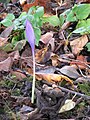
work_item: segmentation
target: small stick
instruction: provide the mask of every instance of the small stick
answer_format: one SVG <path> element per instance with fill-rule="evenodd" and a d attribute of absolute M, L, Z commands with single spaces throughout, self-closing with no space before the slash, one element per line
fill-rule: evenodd
<path fill-rule="evenodd" d="M 90 99 L 90 96 L 86 95 L 73 91 L 66 88 L 60 87 L 62 86 L 56 86 L 62 90 L 62 91 L 67 92 L 78 95 L 79 96 L 85 99 Z"/>

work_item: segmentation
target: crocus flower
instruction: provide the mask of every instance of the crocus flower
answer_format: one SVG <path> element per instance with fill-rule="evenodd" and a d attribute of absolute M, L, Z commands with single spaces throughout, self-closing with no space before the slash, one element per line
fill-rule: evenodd
<path fill-rule="evenodd" d="M 35 84 L 35 51 L 34 53 L 35 49 L 35 37 L 33 28 L 30 22 L 28 21 L 30 20 L 26 20 L 26 37 L 30 45 L 32 50 L 33 60 L 33 78 L 32 91 L 32 98 L 31 102 L 34 103 L 34 98 Z"/>
<path fill-rule="evenodd" d="M 28 21 L 30 20 L 26 20 L 26 36 L 29 43 L 32 49 L 32 54 L 35 48 L 35 37 L 33 28 L 30 22 Z"/>

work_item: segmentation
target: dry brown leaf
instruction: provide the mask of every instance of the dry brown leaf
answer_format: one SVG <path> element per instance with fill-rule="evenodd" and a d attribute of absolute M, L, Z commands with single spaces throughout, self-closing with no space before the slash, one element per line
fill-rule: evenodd
<path fill-rule="evenodd" d="M 1 50 L 0 51 L 0 62 L 3 61 L 8 58 L 8 55 L 5 51 Z"/>
<path fill-rule="evenodd" d="M 77 71 L 76 68 L 75 68 L 72 66 L 65 66 L 61 68 L 60 71 L 61 73 L 65 75 L 70 77 L 71 78 L 75 79 L 79 77 L 80 77 L 80 75 Z"/>
<path fill-rule="evenodd" d="M 47 32 L 46 34 L 42 35 L 40 41 L 44 43 L 44 44 L 48 44 L 51 39 L 52 39 L 53 35 L 53 33 L 51 32 Z"/>
<path fill-rule="evenodd" d="M 70 62 L 70 65 L 77 69 L 78 69 L 78 67 L 81 69 L 86 69 L 86 68 L 89 63 L 90 65 L 90 62 L 87 62 L 87 56 L 80 55 L 79 57 L 78 55 L 76 61 L 74 60 Z M 87 65 L 86 65 L 86 64 L 87 64 Z"/>
<path fill-rule="evenodd" d="M 52 66 L 58 66 L 59 64 L 60 63 L 58 59 L 59 59 L 59 56 L 55 54 L 51 54 Z"/>
<path fill-rule="evenodd" d="M 25 10 L 27 12 L 29 9 L 30 8 L 33 6 L 39 6 L 37 5 L 42 6 L 43 6 L 46 13 L 47 12 L 51 12 L 50 1 L 51 0 L 34 0 L 34 2 L 33 3 L 23 4 L 26 2 L 24 2 L 21 4 L 24 12 Z M 22 1 L 26 1 L 28 0 L 24 0 Z"/>
<path fill-rule="evenodd" d="M 61 31 L 67 29 L 71 24 L 72 23 L 68 21 L 66 22 L 62 25 L 60 32 Z"/>
<path fill-rule="evenodd" d="M 35 56 L 36 62 L 41 63 L 45 63 L 48 59 L 49 61 L 50 55 L 51 53 L 47 51 L 49 49 L 46 47 L 44 48 L 43 48 L 36 53 Z"/>
<path fill-rule="evenodd" d="M 16 71 L 11 71 L 11 74 L 17 77 L 16 78 L 16 79 L 21 80 L 27 77 L 26 76 L 26 75 L 20 72 Z"/>
<path fill-rule="evenodd" d="M 90 3 L 90 0 L 76 0 L 76 3 Z"/>
<path fill-rule="evenodd" d="M 12 60 L 9 56 L 8 58 L 1 62 L 0 63 L 0 71 L 6 71 L 6 72 L 10 71 L 12 64 Z"/>
<path fill-rule="evenodd" d="M 8 38 L 6 38 L 0 37 L 0 47 L 3 47 L 7 42 Z"/>
<path fill-rule="evenodd" d="M 70 42 L 70 44 L 72 48 L 72 52 L 75 54 L 79 54 L 80 52 L 86 44 L 88 42 L 88 38 L 87 35 L 83 35 L 83 36 L 74 40 Z"/>
<path fill-rule="evenodd" d="M 51 51 L 53 52 L 55 48 L 55 42 L 54 44 L 55 39 L 53 38 L 49 41 L 49 45 L 51 46 Z"/>
<path fill-rule="evenodd" d="M 0 36 L 4 38 L 7 38 L 11 33 L 13 29 L 13 26 L 9 26 L 11 27 L 6 28 L 1 34 Z"/>
<path fill-rule="evenodd" d="M 63 75 L 53 74 L 51 74 L 39 73 L 34 74 L 36 75 L 36 79 L 41 80 L 45 80 L 51 83 L 60 82 L 62 82 L 64 80 L 71 84 L 72 85 L 73 85 L 73 81 L 67 77 Z"/>
<path fill-rule="evenodd" d="M 19 56 L 19 51 L 17 51 L 19 50 L 15 51 L 9 54 L 10 58 L 11 56 L 13 60 L 19 60 L 20 54 Z"/>

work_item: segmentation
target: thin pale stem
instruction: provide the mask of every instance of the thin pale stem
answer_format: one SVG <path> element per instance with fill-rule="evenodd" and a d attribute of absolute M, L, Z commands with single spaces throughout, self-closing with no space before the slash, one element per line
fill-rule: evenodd
<path fill-rule="evenodd" d="M 31 102 L 34 103 L 34 98 L 35 86 L 35 55 L 34 51 L 32 52 L 33 56 L 33 78 L 32 91 L 32 95 Z"/>

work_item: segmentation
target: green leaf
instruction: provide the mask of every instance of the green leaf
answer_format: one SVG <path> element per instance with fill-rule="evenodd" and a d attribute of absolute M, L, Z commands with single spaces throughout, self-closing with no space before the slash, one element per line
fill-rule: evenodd
<path fill-rule="evenodd" d="M 38 46 L 41 35 L 41 31 L 40 28 L 36 27 L 34 29 L 36 41 L 36 45 Z"/>
<path fill-rule="evenodd" d="M 55 26 L 59 26 L 60 25 L 60 21 L 58 17 L 55 15 L 53 16 L 47 17 L 43 17 L 43 21 L 42 19 L 43 23 L 47 22 L 51 24 L 51 25 L 55 27 Z"/>
<path fill-rule="evenodd" d="M 28 15 L 30 15 L 33 14 L 31 15 L 35 14 L 36 8 L 34 5 L 33 7 L 31 7 L 28 11 Z"/>
<path fill-rule="evenodd" d="M 71 11 L 67 16 L 66 21 L 68 21 L 72 22 L 77 21 L 77 19 L 72 9 Z"/>
<path fill-rule="evenodd" d="M 76 28 L 85 27 L 86 28 L 90 26 L 90 19 L 86 19 L 88 20 L 83 20 L 79 21 L 76 27 Z"/>
<path fill-rule="evenodd" d="M 22 17 L 27 15 L 27 13 L 26 12 L 22 12 L 19 17 L 20 18 L 22 19 Z"/>
<path fill-rule="evenodd" d="M 6 19 L 14 20 L 15 18 L 14 14 L 10 13 L 6 16 Z"/>
<path fill-rule="evenodd" d="M 79 4 L 81 5 L 77 5 L 77 6 L 73 8 L 73 13 L 76 15 L 77 19 L 81 20 L 85 19 L 89 16 L 90 12 L 90 4 Z"/>
<path fill-rule="evenodd" d="M 90 51 L 90 43 L 89 41 L 86 45 L 86 48 L 87 46 L 89 53 Z"/>
<path fill-rule="evenodd" d="M 80 27 L 82 28 L 79 28 L 73 31 L 72 33 L 78 33 L 82 34 L 87 33 L 87 31 L 85 27 Z"/>
<path fill-rule="evenodd" d="M 42 25 L 42 20 L 40 18 L 36 13 L 34 16 L 34 20 L 35 20 L 33 24 L 37 25 L 35 26 L 37 27 L 41 27 Z"/>
<path fill-rule="evenodd" d="M 77 29 L 72 32 L 75 33 L 86 34 L 90 33 L 90 19 L 86 19 L 88 20 L 83 20 L 79 21 L 76 27 Z"/>
<path fill-rule="evenodd" d="M 7 15 L 5 19 L 0 22 L 2 24 L 7 27 L 11 26 L 12 25 L 13 25 L 12 19 L 13 21 L 15 18 L 15 16 L 14 15 L 10 13 L 10 14 Z"/>
<path fill-rule="evenodd" d="M 61 14 L 60 14 L 59 18 L 60 22 L 60 26 L 62 26 L 66 20 L 67 16 L 70 12 L 72 10 L 69 9 L 67 10 Z"/>
<path fill-rule="evenodd" d="M 4 20 L 0 22 L 5 26 L 8 27 L 13 25 L 13 22 L 12 21 L 8 19 L 4 19 Z"/>
<path fill-rule="evenodd" d="M 38 16 L 38 17 L 42 17 L 44 14 L 44 7 L 38 7 L 35 14 L 39 15 Z"/>

